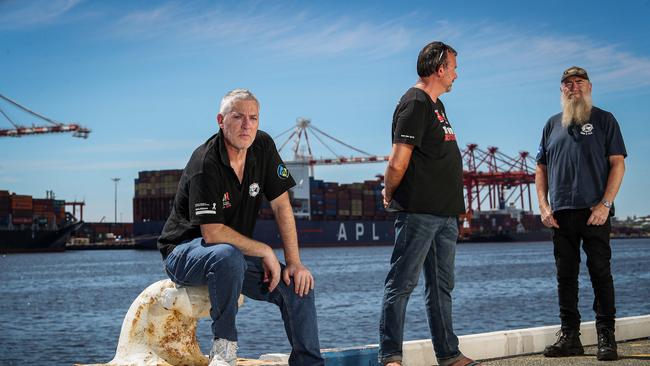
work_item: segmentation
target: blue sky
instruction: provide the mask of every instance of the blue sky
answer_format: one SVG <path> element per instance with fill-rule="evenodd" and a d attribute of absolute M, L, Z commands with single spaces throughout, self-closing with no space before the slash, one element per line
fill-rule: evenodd
<path fill-rule="evenodd" d="M 498 146 L 500 151 L 513 156 L 523 149 L 535 154 L 545 121 L 559 110 L 559 77 L 563 69 L 574 64 L 587 68 L 593 83 L 594 104 L 615 114 L 621 126 L 629 155 L 625 180 L 616 202 L 619 216 L 650 214 L 647 183 L 650 179 L 648 118 L 643 106 L 650 97 L 650 28 L 647 24 L 650 1 L 609 2 L 601 1 L 489 2 L 393 1 L 231 1 L 157 1 L 138 2 L 58 0 L 36 1 L 0 1 L 0 93 L 55 120 L 82 124 L 93 130 L 87 141 L 62 134 L 0 139 L 0 188 L 41 197 L 50 189 L 62 200 L 86 200 L 85 221 L 113 220 L 113 177 L 123 178 L 118 187 L 118 220 L 131 221 L 134 180 L 139 170 L 182 169 L 192 150 L 217 130 L 215 118 L 221 96 L 237 86 L 251 89 L 261 101 L 261 128 L 274 136 L 292 126 L 298 117 L 309 117 L 315 126 L 363 150 L 380 155 L 389 154 L 391 114 L 401 94 L 416 81 L 415 62 L 420 48 L 431 40 L 443 40 L 458 50 L 458 77 L 452 92 L 442 97 L 461 146 L 474 142 L 483 148 Z M 383 172 L 384 165 L 316 167 L 316 178 L 346 182 L 362 181 Z M 0 106 L 16 121 L 29 124 L 37 121 L 0 101 Z M 315 155 L 331 157 L 326 149 L 314 143 Z M 351 151 L 341 148 L 338 153 L 351 156 Z M 12 127 L 2 118 L 0 128 Z"/>

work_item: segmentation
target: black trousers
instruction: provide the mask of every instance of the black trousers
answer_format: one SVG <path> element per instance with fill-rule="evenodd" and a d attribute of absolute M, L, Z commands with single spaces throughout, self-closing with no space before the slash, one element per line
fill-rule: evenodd
<path fill-rule="evenodd" d="M 553 230 L 554 255 L 556 264 L 561 325 L 563 330 L 579 329 L 581 319 L 578 307 L 578 278 L 580 266 L 580 242 L 587 256 L 587 265 L 595 297 L 593 306 L 596 316 L 596 328 L 601 329 L 605 328 L 614 329 L 615 317 L 615 296 L 610 264 L 611 260 L 610 234 L 611 230 L 611 223 L 609 217 L 605 224 L 600 226 L 586 225 L 591 213 L 590 208 L 571 210 L 560 210 L 553 214 L 560 228 Z"/>

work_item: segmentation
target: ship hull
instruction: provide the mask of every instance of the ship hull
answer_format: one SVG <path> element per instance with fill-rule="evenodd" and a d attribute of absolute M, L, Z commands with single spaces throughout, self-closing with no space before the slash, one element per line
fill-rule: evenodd
<path fill-rule="evenodd" d="M 369 246 L 392 245 L 394 240 L 394 225 L 393 220 L 344 220 L 322 221 L 296 220 L 296 225 L 299 243 L 301 247 L 346 246 Z M 275 248 L 283 246 L 275 220 L 258 220 L 253 236 L 257 240 L 264 242 Z"/>
<path fill-rule="evenodd" d="M 479 243 L 496 242 L 533 242 L 552 241 L 552 232 L 547 229 L 542 229 L 544 230 L 518 233 L 500 233 L 479 235 L 475 235 L 459 240 L 459 242 Z"/>
<path fill-rule="evenodd" d="M 393 245 L 395 232 L 393 219 L 383 220 L 312 220 L 296 220 L 296 227 L 300 247 L 374 246 Z M 463 242 L 530 242 L 551 240 L 550 231 L 544 230 L 519 233 L 507 233 L 473 236 L 459 241 Z M 134 224 L 134 229 L 136 248 L 141 249 L 156 249 L 157 238 L 164 225 L 163 221 L 150 222 Z M 253 238 L 268 244 L 274 248 L 282 248 L 282 243 L 276 222 L 268 219 L 259 219 L 254 230 Z"/>
<path fill-rule="evenodd" d="M 84 222 L 79 222 L 69 225 L 57 230 L 0 230 L 0 253 L 20 253 L 43 252 L 61 252 L 65 250 L 65 245 L 71 234 L 81 226 Z"/>

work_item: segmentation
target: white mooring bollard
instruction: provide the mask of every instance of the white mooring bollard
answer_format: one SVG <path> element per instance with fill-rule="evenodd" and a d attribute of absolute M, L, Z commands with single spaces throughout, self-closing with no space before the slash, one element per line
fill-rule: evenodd
<path fill-rule="evenodd" d="M 112 361 L 105 364 L 82 365 L 78 364 L 74 366 L 176 366 L 185 365 L 208 366 L 208 358 L 201 352 L 196 336 L 197 322 L 199 318 L 208 317 L 211 308 L 208 294 L 207 287 L 177 287 L 171 280 L 161 280 L 147 287 L 134 301 L 127 312 L 122 326 L 116 353 Z M 243 296 L 240 296 L 238 306 L 243 304 Z"/>

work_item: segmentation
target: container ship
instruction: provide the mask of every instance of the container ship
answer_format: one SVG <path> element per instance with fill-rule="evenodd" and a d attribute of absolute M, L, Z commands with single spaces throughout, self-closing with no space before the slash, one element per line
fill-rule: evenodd
<path fill-rule="evenodd" d="M 5 190 L 0 190 L 0 253 L 41 252 L 53 252 L 65 250 L 65 245 L 73 232 L 82 226 L 83 222 L 75 220 L 72 215 L 65 213 L 65 200 L 56 200 L 53 196 L 45 198 L 34 198 L 28 195 L 18 195 Z"/>
<path fill-rule="evenodd" d="M 393 245 L 394 227 L 393 215 L 384 210 L 381 192 L 383 187 L 380 179 L 355 183 L 343 184 L 315 179 L 310 176 L 307 164 L 287 161 L 287 166 L 298 185 L 289 190 L 301 247 Z M 135 181 L 135 196 L 133 200 L 133 235 L 138 248 L 155 250 L 157 239 L 170 212 L 183 170 L 162 170 L 158 171 L 140 171 Z M 550 241 L 550 231 L 543 228 L 539 215 L 502 204 L 498 210 L 478 211 L 464 215 L 459 219 L 460 241 L 472 242 L 517 241 Z M 275 248 L 280 248 L 282 244 L 269 202 L 264 201 L 261 206 L 253 237 Z"/>

